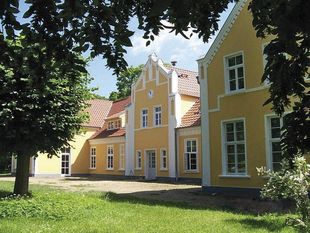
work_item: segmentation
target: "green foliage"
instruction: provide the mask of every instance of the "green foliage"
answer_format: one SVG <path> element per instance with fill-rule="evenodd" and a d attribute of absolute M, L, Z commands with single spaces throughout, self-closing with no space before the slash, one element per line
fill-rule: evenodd
<path fill-rule="evenodd" d="M 125 70 L 121 72 L 117 78 L 117 82 L 116 84 L 117 88 L 117 92 L 114 91 L 110 93 L 109 100 L 114 101 L 120 99 L 126 98 L 126 97 L 130 96 L 131 92 L 131 87 L 135 82 L 137 80 L 141 73 L 143 68 L 143 65 L 140 65 L 136 67 L 131 66 L 129 67 Z"/>
<path fill-rule="evenodd" d="M 290 169 L 290 164 L 288 160 L 284 159 L 282 162 L 281 171 L 275 172 L 261 168 L 258 169 L 259 175 L 269 177 L 268 181 L 261 191 L 262 198 L 269 198 L 273 200 L 289 199 L 294 201 L 296 205 L 296 210 L 299 217 L 297 218 L 289 218 L 287 221 L 288 224 L 299 228 L 303 232 L 310 232 L 310 201 L 308 191 L 310 187 L 310 166 L 305 159 L 306 158 L 300 156 L 295 158 L 292 162 L 292 169 Z"/>
<path fill-rule="evenodd" d="M 249 7 L 253 15 L 253 25 L 257 32 L 257 36 L 263 38 L 270 35 L 273 38 L 263 51 L 267 56 L 267 63 L 262 81 L 267 80 L 271 83 L 269 89 L 270 93 L 270 97 L 265 104 L 272 103 L 272 108 L 278 115 L 282 115 L 286 111 L 294 110 L 286 115 L 286 124 L 283 130 L 282 140 L 282 144 L 285 157 L 291 160 L 298 154 L 304 154 L 310 150 L 310 82 L 305 80 L 310 78 L 310 52 L 309 48 L 310 40 L 310 19 L 309 14 L 310 4 L 310 0 L 281 0 L 277 1 L 271 0 L 252 0 Z"/>

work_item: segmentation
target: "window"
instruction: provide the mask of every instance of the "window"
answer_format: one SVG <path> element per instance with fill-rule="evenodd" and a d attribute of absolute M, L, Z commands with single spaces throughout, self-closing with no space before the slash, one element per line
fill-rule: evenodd
<path fill-rule="evenodd" d="M 158 107 L 154 107 L 154 125 L 157 126 L 161 125 L 162 123 L 162 115 L 161 108 L 159 105 Z"/>
<path fill-rule="evenodd" d="M 141 118 L 142 122 L 142 128 L 146 128 L 148 125 L 148 110 L 147 109 L 143 109 L 142 112 L 142 118 L 141 116 L 142 120 Z"/>
<path fill-rule="evenodd" d="M 114 150 L 113 146 L 108 146 L 107 149 L 107 169 L 108 169 L 112 170 L 114 167 Z"/>
<path fill-rule="evenodd" d="M 96 148 L 94 147 L 92 147 L 90 153 L 90 167 L 91 169 L 95 169 L 96 167 Z"/>
<path fill-rule="evenodd" d="M 136 156 L 135 165 L 136 169 L 141 169 L 142 167 L 142 154 L 140 150 L 139 150 L 137 151 L 136 152 Z"/>
<path fill-rule="evenodd" d="M 160 169 L 163 170 L 167 170 L 167 153 L 166 149 L 161 149 L 160 152 Z"/>
<path fill-rule="evenodd" d="M 235 122 L 224 123 L 224 149 L 223 147 L 224 154 L 225 168 L 224 173 L 228 174 L 237 175 L 242 175 L 246 174 L 246 163 L 245 142 L 245 138 L 244 121 L 233 121 Z"/>
<path fill-rule="evenodd" d="M 109 122 L 108 123 L 108 130 L 113 130 L 114 128 L 114 123 L 115 122 L 111 121 Z"/>
<path fill-rule="evenodd" d="M 125 168 L 125 145 L 123 144 L 121 144 L 119 150 L 119 168 L 120 170 L 124 170 Z"/>
<path fill-rule="evenodd" d="M 282 159 L 282 155 L 280 139 L 281 135 L 281 129 L 283 125 L 283 121 L 282 118 L 276 117 L 271 117 L 269 118 L 268 119 L 268 143 L 269 147 L 270 165 L 270 169 L 273 170 L 279 170 L 281 166 L 280 164 Z"/>
<path fill-rule="evenodd" d="M 227 90 L 228 92 L 232 92 L 244 89 L 245 87 L 245 83 L 244 70 L 243 55 L 241 54 L 237 54 L 239 55 L 235 55 L 228 57 L 225 58 L 225 63 Z"/>
<path fill-rule="evenodd" d="M 185 170 L 188 171 L 196 171 L 198 170 L 197 151 L 197 143 L 196 139 L 188 139 L 190 140 L 185 140 Z"/>

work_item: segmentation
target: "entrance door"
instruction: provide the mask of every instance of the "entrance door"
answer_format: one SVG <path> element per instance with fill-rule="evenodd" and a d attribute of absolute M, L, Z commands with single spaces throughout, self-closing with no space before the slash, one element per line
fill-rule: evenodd
<path fill-rule="evenodd" d="M 146 179 L 148 180 L 152 180 L 156 179 L 156 158 L 155 151 L 153 150 L 148 150 L 150 151 L 146 151 L 146 162 L 147 160 L 146 169 L 147 167 L 146 174 Z"/>
<path fill-rule="evenodd" d="M 70 148 L 68 147 L 61 149 L 62 154 L 61 152 L 61 175 L 64 176 L 70 176 Z"/>

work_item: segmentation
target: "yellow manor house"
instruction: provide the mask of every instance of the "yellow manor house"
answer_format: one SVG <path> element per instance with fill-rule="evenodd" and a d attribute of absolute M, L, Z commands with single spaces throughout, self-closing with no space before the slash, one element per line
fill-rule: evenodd
<path fill-rule="evenodd" d="M 90 121 L 83 126 L 84 132 L 76 136 L 69 148 L 64 148 L 59 158 L 48 159 L 41 155 L 31 161 L 31 175 L 88 175 L 140 177 L 149 180 L 155 179 L 176 180 L 181 179 L 202 183 L 203 190 L 210 193 L 225 193 L 241 195 L 256 195 L 266 180 L 258 176 L 256 168 L 264 166 L 270 169 L 278 169 L 281 158 L 280 137 L 283 120 L 275 115 L 271 110 L 271 106 L 262 106 L 269 96 L 268 83 L 260 83 L 266 61 L 263 51 L 270 39 L 258 39 L 252 24 L 252 17 L 248 9 L 249 1 L 240 0 L 233 9 L 206 55 L 197 60 L 199 73 L 165 65 L 155 54 L 150 55 L 139 78 L 133 86 L 131 96 L 115 102 L 104 100 L 92 100 L 89 107 Z M 12 160 L 12 172 L 14 172 L 14 160 Z"/>

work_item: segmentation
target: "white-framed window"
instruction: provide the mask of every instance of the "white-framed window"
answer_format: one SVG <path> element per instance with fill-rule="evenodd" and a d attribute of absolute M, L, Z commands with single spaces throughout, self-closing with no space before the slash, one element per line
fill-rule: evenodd
<path fill-rule="evenodd" d="M 163 170 L 167 170 L 168 168 L 168 163 L 167 154 L 167 150 L 165 149 L 160 149 L 160 169 Z"/>
<path fill-rule="evenodd" d="M 282 155 L 281 144 L 280 140 L 281 136 L 281 130 L 283 126 L 283 118 L 277 117 L 278 116 L 267 117 L 267 132 L 268 136 L 267 137 L 267 141 L 269 161 L 269 168 L 276 171 L 280 169 L 281 165 Z"/>
<path fill-rule="evenodd" d="M 225 74 L 226 92 L 233 92 L 245 89 L 245 77 L 244 58 L 243 53 L 239 53 L 225 57 Z"/>
<path fill-rule="evenodd" d="M 146 109 L 142 109 L 141 114 L 141 127 L 144 128 L 148 127 L 148 110 Z"/>
<path fill-rule="evenodd" d="M 154 125 L 157 126 L 161 125 L 162 123 L 162 111 L 161 106 L 155 106 L 154 109 Z"/>
<path fill-rule="evenodd" d="M 125 168 L 125 146 L 124 144 L 120 144 L 119 147 L 119 168 L 120 170 L 124 170 Z"/>
<path fill-rule="evenodd" d="M 113 130 L 114 128 L 114 121 L 110 121 L 109 123 L 108 121 L 108 130 Z"/>
<path fill-rule="evenodd" d="M 114 147 L 110 145 L 111 146 L 107 146 L 107 169 L 112 170 L 114 169 Z"/>
<path fill-rule="evenodd" d="M 223 127 L 224 131 L 223 136 L 223 143 L 224 141 L 223 148 L 224 156 L 223 160 L 224 162 L 223 166 L 224 170 L 224 174 L 231 175 L 246 175 L 246 152 L 245 131 L 245 127 L 244 120 L 235 120 L 237 121 L 225 122 L 223 123 Z"/>
<path fill-rule="evenodd" d="M 90 150 L 90 169 L 95 169 L 96 167 L 96 149 L 95 147 L 91 147 Z"/>
<path fill-rule="evenodd" d="M 142 167 L 142 154 L 141 150 L 137 150 L 136 153 L 135 165 L 135 169 L 141 169 Z"/>
<path fill-rule="evenodd" d="M 198 171 L 198 167 L 197 148 L 197 140 L 195 139 L 185 139 L 185 144 L 184 165 L 184 170 L 187 171 Z"/>

